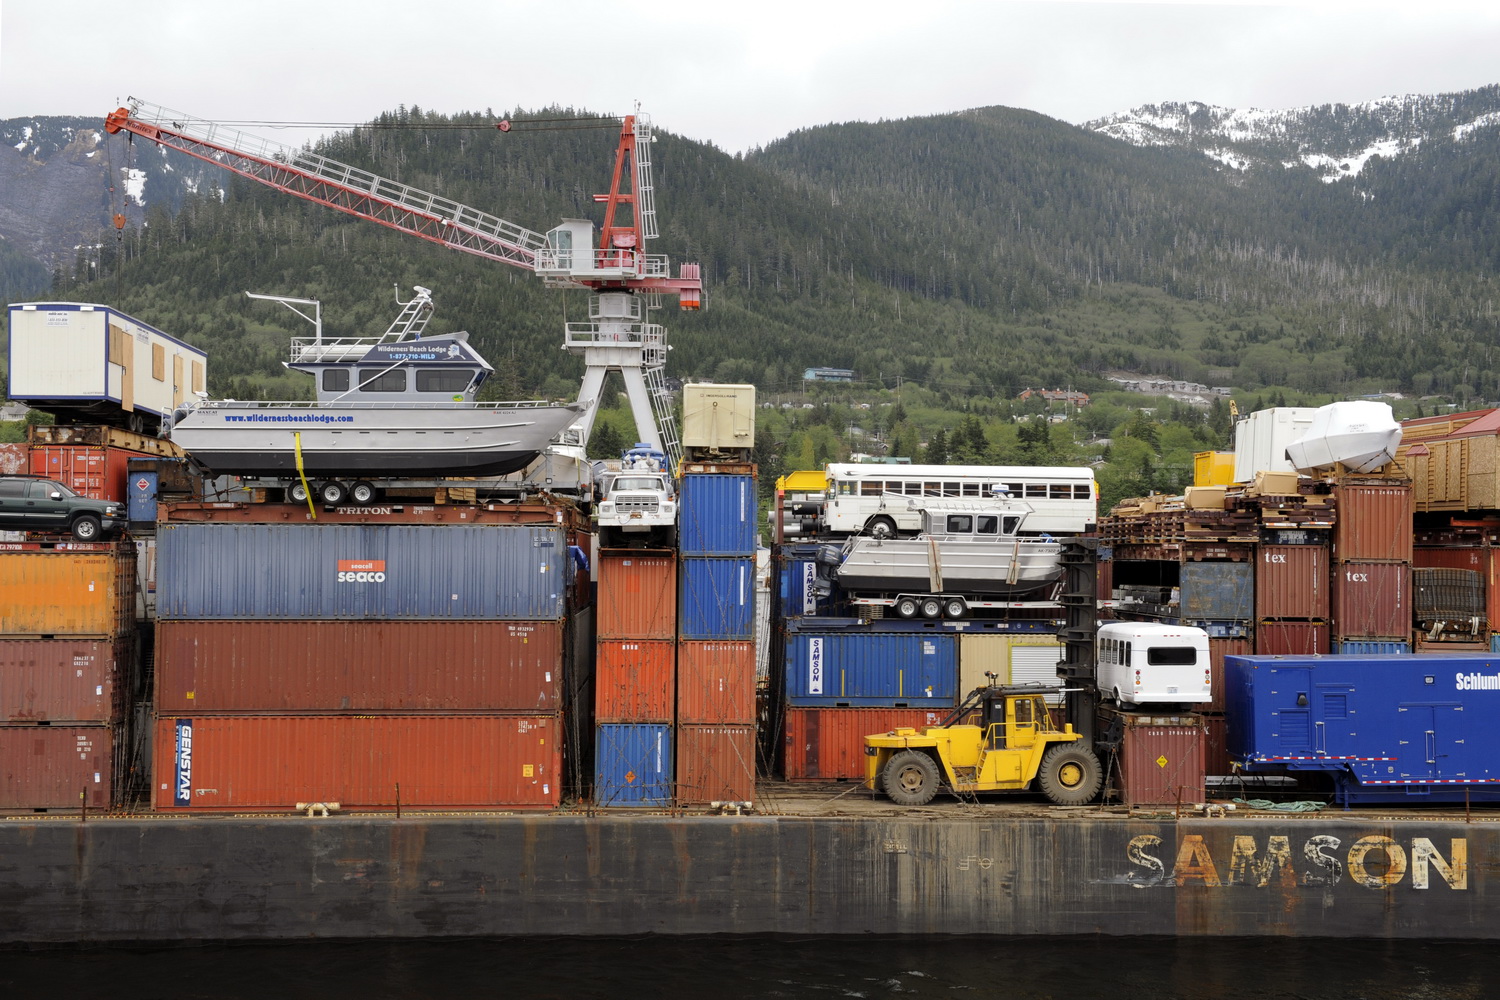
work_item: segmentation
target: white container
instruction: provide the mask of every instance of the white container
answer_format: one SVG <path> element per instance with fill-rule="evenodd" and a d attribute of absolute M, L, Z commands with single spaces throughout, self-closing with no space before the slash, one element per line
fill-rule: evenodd
<path fill-rule="evenodd" d="M 10 398 L 49 412 L 78 413 L 92 418 L 89 422 L 107 422 L 110 415 L 124 411 L 127 425 L 138 431 L 155 431 L 161 418 L 170 415 L 174 407 L 206 388 L 206 353 L 107 306 L 84 303 L 11 303 L 9 313 L 8 393 Z"/>
<path fill-rule="evenodd" d="M 755 413 L 755 386 L 746 384 L 687 383 L 682 388 L 683 410 L 683 447 L 721 453 L 747 452 L 754 447 Z"/>
<path fill-rule="evenodd" d="M 1152 623 L 1121 622 L 1101 625 L 1096 632 L 1096 682 L 1101 698 L 1125 705 L 1169 704 L 1190 705 L 1211 702 L 1211 666 L 1207 633 L 1200 628 Z"/>
<path fill-rule="evenodd" d="M 1236 483 L 1251 483 L 1259 471 L 1274 471 L 1295 472 L 1295 468 L 1286 455 L 1286 447 L 1306 434 L 1318 409 L 1311 407 L 1278 407 L 1253 412 L 1236 423 L 1234 479 Z"/>

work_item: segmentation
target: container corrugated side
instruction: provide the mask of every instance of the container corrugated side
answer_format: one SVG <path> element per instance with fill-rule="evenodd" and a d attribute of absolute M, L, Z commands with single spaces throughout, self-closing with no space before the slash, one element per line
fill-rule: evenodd
<path fill-rule="evenodd" d="M 1334 567 L 1333 584 L 1333 602 L 1336 634 L 1342 639 L 1377 639 L 1409 641 L 1412 630 L 1411 572 L 1409 564 L 1380 562 L 1341 562 Z"/>
<path fill-rule="evenodd" d="M 682 641 L 678 647 L 676 720 L 680 724 L 753 724 L 756 718 L 756 644 L 749 640 Z"/>
<path fill-rule="evenodd" d="M 101 724 L 120 722 L 125 713 L 124 700 L 132 674 L 134 643 L 128 638 L 104 639 L 76 638 L 40 639 L 0 638 L 0 723 L 65 722 Z"/>
<path fill-rule="evenodd" d="M 679 561 L 679 639 L 752 639 L 755 601 L 755 564 L 753 558 L 734 558 L 694 557 Z"/>
<path fill-rule="evenodd" d="M 659 807 L 670 805 L 673 794 L 673 751 L 672 726 L 664 724 L 599 724 L 596 729 L 594 802 L 600 806 Z"/>
<path fill-rule="evenodd" d="M 670 723 L 674 716 L 676 644 L 669 640 L 635 640 L 601 639 L 597 642 L 594 680 L 596 721 L 619 723 Z"/>
<path fill-rule="evenodd" d="M 0 635 L 67 635 L 118 636 L 134 630 L 136 603 L 136 555 L 132 543 L 61 543 L 53 547 L 32 543 L 0 543 Z"/>
<path fill-rule="evenodd" d="M 676 733 L 676 786 L 678 803 L 684 805 L 701 805 L 716 802 L 753 802 L 756 798 L 756 727 L 752 724 L 740 725 L 678 725 Z"/>
<path fill-rule="evenodd" d="M 863 780 L 865 773 L 865 736 L 904 727 L 920 730 L 941 724 L 949 710 L 866 708 L 794 708 L 787 708 L 785 727 L 785 777 L 790 781 L 813 780 Z"/>
<path fill-rule="evenodd" d="M 1056 665 L 1063 655 L 1062 643 L 1055 635 L 1046 633 L 966 633 L 959 634 L 959 683 L 956 694 L 960 700 L 978 687 L 985 686 L 990 682 L 987 673 L 992 673 L 996 684 L 1023 683 L 1056 683 L 1057 675 Z"/>
<path fill-rule="evenodd" d="M 1330 652 L 1330 628 L 1327 622 L 1299 621 L 1265 621 L 1258 623 L 1255 633 L 1255 653 L 1269 655 L 1301 655 L 1326 654 Z"/>
<path fill-rule="evenodd" d="M 1258 551 L 1255 579 L 1255 616 L 1260 619 L 1300 619 L 1327 620 L 1330 611 L 1329 552 L 1324 545 L 1261 545 Z"/>
<path fill-rule="evenodd" d="M 954 704 L 958 679 L 957 636 L 892 632 L 828 633 L 801 633 L 788 635 L 786 643 L 786 688 L 789 704 L 799 707 L 934 707 Z"/>
<path fill-rule="evenodd" d="M 1224 671 L 1225 657 L 1231 655 L 1245 655 L 1253 652 L 1253 639 L 1249 637 L 1210 637 L 1208 641 L 1210 658 L 1210 681 L 1211 701 L 1195 706 L 1198 710 L 1218 712 L 1223 710 L 1225 703 L 1225 675 Z"/>
<path fill-rule="evenodd" d="M 159 621 L 155 631 L 155 694 L 158 713 L 247 713 L 470 712 L 529 712 L 547 715 L 559 709 L 563 682 L 563 622 L 308 621 Z"/>
<path fill-rule="evenodd" d="M 811 557 L 782 560 L 780 572 L 779 613 L 780 617 L 814 616 L 818 614 L 820 600 L 814 591 L 816 576 L 816 563 Z M 828 599 L 823 599 L 822 603 L 826 606 Z"/>
<path fill-rule="evenodd" d="M 1340 482 L 1335 485 L 1336 518 L 1333 533 L 1334 557 L 1341 562 L 1374 560 L 1408 562 L 1412 560 L 1414 544 L 1413 525 L 1414 511 L 1412 490 L 1409 482 L 1394 481 L 1380 484 L 1356 484 Z"/>
<path fill-rule="evenodd" d="M 1337 645 L 1337 655 L 1408 655 L 1411 651 L 1410 643 L 1405 641 L 1383 640 L 1341 640 Z"/>
<path fill-rule="evenodd" d="M 297 803 L 339 803 L 342 809 L 391 809 L 395 807 L 510 808 L 554 808 L 560 803 L 562 735 L 558 717 L 547 715 L 463 716 L 301 716 L 166 716 L 158 718 L 154 732 L 154 807 L 163 811 L 234 810 L 295 810 Z"/>
<path fill-rule="evenodd" d="M 1254 615 L 1255 588 L 1253 563 L 1237 561 L 1201 561 L 1183 563 L 1180 572 L 1180 616 L 1187 619 L 1248 620 Z"/>
<path fill-rule="evenodd" d="M 76 444 L 32 445 L 30 460 L 30 474 L 56 479 L 77 493 L 91 498 L 125 503 L 127 499 L 128 462 L 135 458 L 149 457 L 145 453 L 123 450 L 119 448 Z"/>
<path fill-rule="evenodd" d="M 1119 779 L 1122 801 L 1127 807 L 1150 806 L 1172 806 L 1201 803 L 1206 800 L 1205 773 L 1207 742 L 1206 729 L 1201 719 L 1189 716 L 1166 717 L 1129 713 L 1117 713 L 1116 717 L 1124 724 L 1119 763 Z"/>
<path fill-rule="evenodd" d="M 680 480 L 678 530 L 680 551 L 686 556 L 753 556 L 757 548 L 758 534 L 756 484 L 751 476 L 719 474 L 715 475 L 687 474 Z"/>
<path fill-rule="evenodd" d="M 671 640 L 675 638 L 677 621 L 677 570 L 675 557 L 671 552 L 643 553 L 618 550 L 604 550 L 599 553 L 597 564 L 597 627 L 600 638 Z"/>
<path fill-rule="evenodd" d="M 108 726 L 31 726 L 0 726 L 0 809 L 77 809 L 102 810 L 111 807 L 116 728 Z"/>
<path fill-rule="evenodd" d="M 569 563 L 563 530 L 557 526 L 509 525 L 295 524 L 180 524 L 161 525 L 158 530 L 158 615 L 165 619 L 466 619 L 552 620 L 563 617 Z"/>

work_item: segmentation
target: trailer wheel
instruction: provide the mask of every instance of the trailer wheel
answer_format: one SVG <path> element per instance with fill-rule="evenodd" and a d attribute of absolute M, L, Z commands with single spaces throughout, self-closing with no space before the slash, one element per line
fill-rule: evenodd
<path fill-rule="evenodd" d="M 943 605 L 943 614 L 946 618 L 953 619 L 961 619 L 966 616 L 968 609 L 966 604 L 961 598 L 951 597 L 944 600 Z"/>
<path fill-rule="evenodd" d="M 894 605 L 894 610 L 897 617 L 903 619 L 912 619 L 918 616 L 920 609 L 916 599 L 908 596 L 898 597 Z"/>
<path fill-rule="evenodd" d="M 349 487 L 349 497 L 352 502 L 361 506 L 368 505 L 374 502 L 377 496 L 377 488 L 372 484 L 365 481 L 357 481 Z"/>
<path fill-rule="evenodd" d="M 309 494 L 306 486 L 300 480 L 290 483 L 285 489 L 285 499 L 289 502 L 301 504 L 307 502 Z"/>
<path fill-rule="evenodd" d="M 923 617 L 929 619 L 937 619 L 941 617 L 943 613 L 943 602 L 935 597 L 925 597 L 920 602 L 920 610 Z"/>
<path fill-rule="evenodd" d="M 1093 800 L 1102 786 L 1102 767 L 1091 749 L 1073 744 L 1057 744 L 1048 750 L 1042 759 L 1038 776 L 1038 783 L 1043 794 L 1054 803 L 1061 805 L 1083 805 Z"/>
<path fill-rule="evenodd" d="M 337 506 L 345 500 L 348 492 L 344 484 L 335 480 L 331 480 L 320 484 L 317 488 L 319 499 L 325 504 L 331 506 Z"/>
<path fill-rule="evenodd" d="M 909 806 L 925 805 L 934 798 L 938 789 L 939 775 L 937 766 L 931 757 L 918 751 L 906 750 L 894 755 L 887 764 L 882 773 L 882 787 L 889 798 L 898 805 Z"/>

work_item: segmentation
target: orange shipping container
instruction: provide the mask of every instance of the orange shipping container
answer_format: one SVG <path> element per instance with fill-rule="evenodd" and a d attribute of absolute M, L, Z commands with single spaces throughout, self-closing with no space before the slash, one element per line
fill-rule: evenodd
<path fill-rule="evenodd" d="M 756 727 L 752 725 L 689 725 L 677 727 L 677 798 L 680 805 L 705 804 L 718 801 L 751 802 L 755 801 L 756 751 Z"/>
<path fill-rule="evenodd" d="M 750 640 L 682 640 L 678 647 L 677 684 L 677 720 L 679 724 L 753 724 L 756 718 L 756 663 L 754 642 Z"/>
<path fill-rule="evenodd" d="M 136 553 L 132 542 L 108 543 L 0 543 L 0 634 L 14 636 L 31 635 L 71 635 L 118 636 L 134 629 L 136 594 Z"/>
<path fill-rule="evenodd" d="M 108 726 L 30 726 L 0 726 L 0 809 L 26 809 L 103 810 L 110 807 L 116 730 Z"/>
<path fill-rule="evenodd" d="M 1262 619 L 1276 619 L 1287 618 L 1323 620 L 1329 618 L 1329 552 L 1325 545 L 1262 545 L 1259 550 L 1255 582 L 1255 617 Z"/>
<path fill-rule="evenodd" d="M 1336 566 L 1333 578 L 1333 598 L 1336 632 L 1340 640 L 1381 639 L 1409 642 L 1412 634 L 1411 567 L 1407 563 L 1345 562 Z"/>
<path fill-rule="evenodd" d="M 600 638 L 625 639 L 673 639 L 676 634 L 676 560 L 671 552 L 642 552 L 626 550 L 603 550 L 598 556 L 597 633 Z"/>
<path fill-rule="evenodd" d="M 391 809 L 398 805 L 415 808 L 555 808 L 560 802 L 561 732 L 556 716 L 301 716 L 161 717 L 154 730 L 154 807 L 163 811 L 241 810 L 295 810 L 298 803 L 338 803 L 341 809 Z"/>
<path fill-rule="evenodd" d="M 862 780 L 865 776 L 865 736 L 904 726 L 920 730 L 941 724 L 949 710 L 894 709 L 886 708 L 789 708 L 786 713 L 785 730 L 785 775 L 788 780 Z"/>
<path fill-rule="evenodd" d="M 595 715 L 598 722 L 627 723 L 654 722 L 672 723 L 674 716 L 676 645 L 672 641 L 599 639 L 595 667 Z"/>
<path fill-rule="evenodd" d="M 1410 562 L 1413 554 L 1413 496 L 1410 481 L 1393 480 L 1379 484 L 1338 482 L 1335 487 L 1336 517 L 1333 532 L 1334 558 L 1340 562 L 1359 561 L 1385 561 Z"/>

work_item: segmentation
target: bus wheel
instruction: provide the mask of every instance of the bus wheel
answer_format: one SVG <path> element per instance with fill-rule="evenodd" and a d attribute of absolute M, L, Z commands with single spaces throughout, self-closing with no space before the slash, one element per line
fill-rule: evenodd
<path fill-rule="evenodd" d="M 885 516 L 879 516 L 870 520 L 867 525 L 867 530 L 870 537 L 877 539 L 887 539 L 896 537 L 897 531 L 893 520 Z"/>

